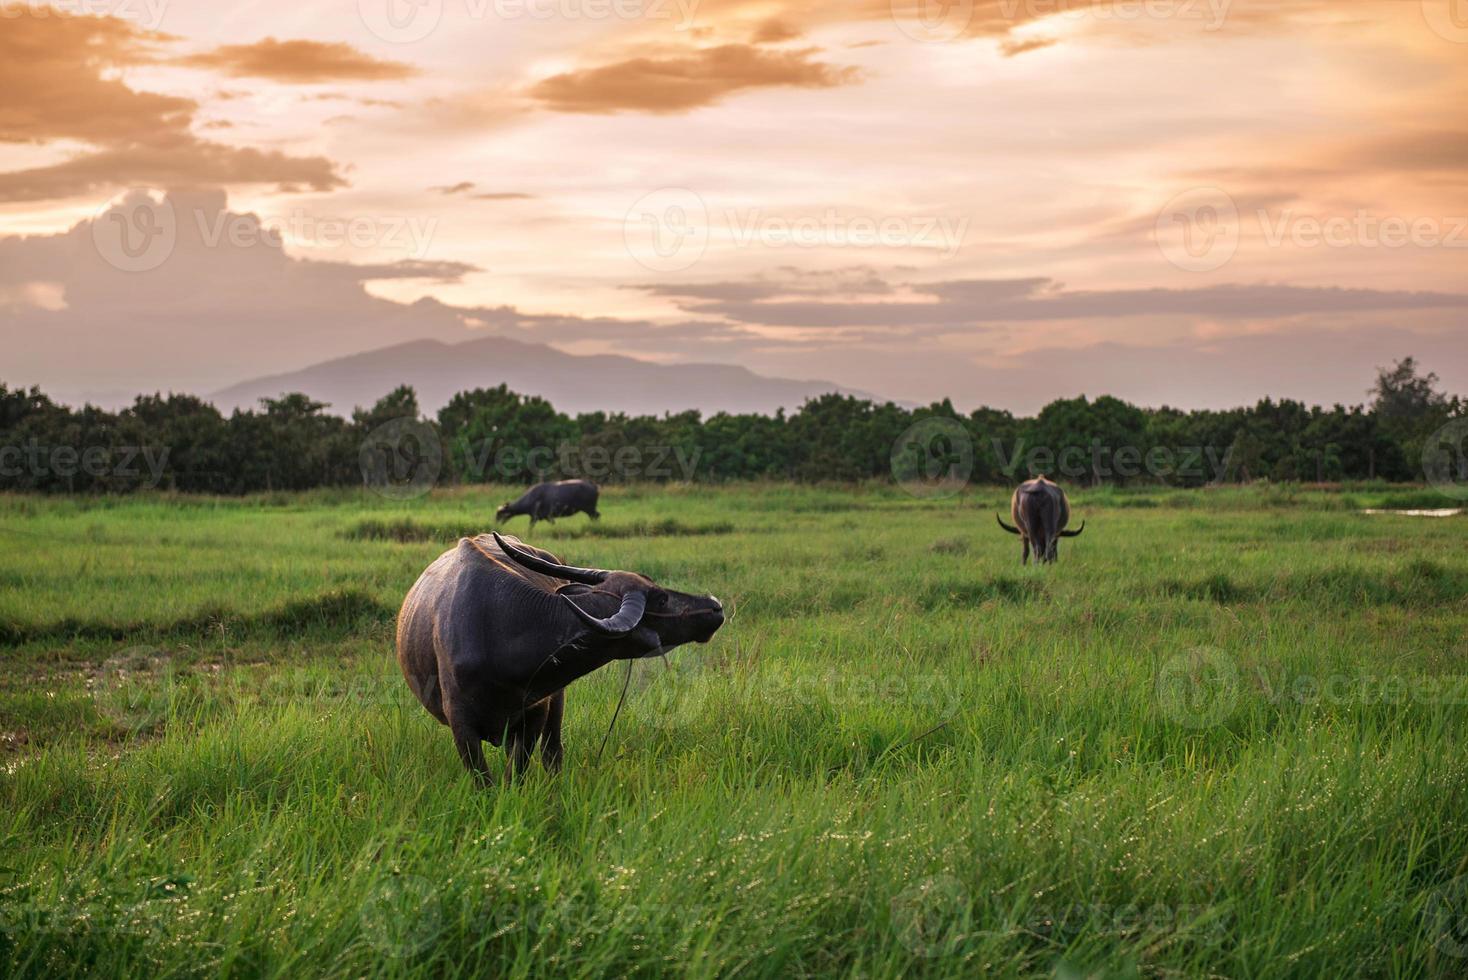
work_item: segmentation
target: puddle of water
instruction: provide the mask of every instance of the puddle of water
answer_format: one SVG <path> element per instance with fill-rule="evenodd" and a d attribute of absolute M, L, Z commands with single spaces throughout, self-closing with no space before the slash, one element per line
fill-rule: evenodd
<path fill-rule="evenodd" d="M 1365 509 L 1361 513 L 1370 514 L 1387 514 L 1407 516 L 1440 518 L 1456 516 L 1463 513 L 1464 508 L 1447 508 L 1445 509 L 1426 509 L 1404 510 L 1376 509 Z"/>

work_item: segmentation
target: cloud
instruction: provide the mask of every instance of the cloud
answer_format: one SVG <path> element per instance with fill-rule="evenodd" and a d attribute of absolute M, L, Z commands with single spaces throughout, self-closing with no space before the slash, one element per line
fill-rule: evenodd
<path fill-rule="evenodd" d="M 58 163 L 0 174 L 0 202 L 57 199 L 140 184 L 156 186 L 193 186 L 223 184 L 263 184 L 285 189 L 305 187 L 325 191 L 345 184 L 334 163 L 320 156 L 296 157 L 279 150 L 263 150 L 206 141 L 190 131 L 198 105 L 191 99 L 133 90 L 116 75 L 118 69 L 166 61 L 159 51 L 176 39 L 109 17 L 77 17 L 50 10 L 45 16 L 24 13 L 4 18 L 0 38 L 0 141 L 46 144 L 65 139 L 89 146 Z"/>
<path fill-rule="evenodd" d="M 417 339 L 453 341 L 488 333 L 568 348 L 664 359 L 735 362 L 769 375 L 827 377 L 841 384 L 920 402 L 951 395 L 959 405 L 991 404 L 1030 412 L 1055 396 L 1109 392 L 1147 404 L 1230 405 L 1268 394 L 1327 401 L 1350 399 L 1369 382 L 1371 367 L 1407 353 L 1419 353 L 1452 387 L 1462 383 L 1449 369 L 1468 360 L 1468 335 L 1453 326 L 1468 300 L 1457 294 L 1258 285 L 1171 290 L 1072 290 L 1044 277 L 908 283 L 899 278 L 912 270 L 881 271 L 863 266 L 826 270 L 778 269 L 757 277 L 638 287 L 683 304 L 691 314 L 672 322 L 524 312 L 511 306 L 452 306 L 428 297 L 408 304 L 376 298 L 363 287 L 371 281 L 410 279 L 457 283 L 478 269 L 466 263 L 403 258 L 369 265 L 303 260 L 263 236 L 218 234 L 220 227 L 258 227 L 259 218 L 229 211 L 223 191 L 170 194 L 166 201 L 176 218 L 176 241 L 164 262 L 149 271 L 130 273 L 109 264 L 93 233 L 144 199 L 134 194 L 110 212 L 56 235 L 0 238 L 0 343 L 7 349 L 6 382 L 41 385 L 61 399 L 126 402 L 139 390 L 210 391 L 241 380 Z M 1023 327 L 1024 353 L 1006 353 L 995 318 L 1031 322 L 1052 317 L 1142 317 L 1179 313 L 1199 324 L 1234 317 L 1241 330 L 1231 335 L 1179 335 L 1065 343 L 1062 336 Z M 796 321 L 818 326 L 854 324 L 861 343 L 807 331 L 800 337 L 761 324 Z"/>
<path fill-rule="evenodd" d="M 1014 57 L 1018 55 L 1052 46 L 1057 43 L 1056 39 L 1050 38 L 1035 38 L 1024 40 L 1008 40 L 1002 43 L 1000 47 L 1002 53 L 1007 57 Z"/>
<path fill-rule="evenodd" d="M 1260 284 L 1236 284 L 1180 289 L 1069 290 L 1047 277 L 1001 280 L 960 280 L 908 286 L 913 299 L 891 302 L 774 299 L 781 291 L 770 289 L 735 290 L 724 284 L 660 288 L 663 294 L 679 299 L 682 309 L 703 316 L 717 316 L 742 324 L 768 327 L 913 329 L 939 327 L 952 330 L 1024 322 L 1176 316 L 1216 319 L 1274 319 L 1314 314 L 1451 309 L 1468 309 L 1468 294 Z"/>
<path fill-rule="evenodd" d="M 1372 140 L 1361 145 L 1348 157 L 1350 163 L 1358 168 L 1370 168 L 1388 172 L 1448 172 L 1461 177 L 1468 168 L 1468 129 L 1434 129 L 1393 135 Z"/>
<path fill-rule="evenodd" d="M 534 195 L 521 192 L 491 192 L 471 193 L 477 185 L 470 181 L 463 181 L 450 185 L 429 186 L 428 190 L 447 196 L 464 195 L 475 200 L 499 201 L 510 200 L 524 200 L 533 199 Z"/>
<path fill-rule="evenodd" d="M 772 18 L 761 23 L 755 31 L 751 38 L 751 42 L 757 44 L 773 44 L 795 39 L 801 37 L 801 32 L 786 21 L 776 18 Z"/>
<path fill-rule="evenodd" d="M 366 264 L 330 263 L 300 260 L 304 263 L 314 267 L 323 274 L 336 274 L 346 281 L 356 283 L 392 280 L 424 280 L 442 284 L 457 284 L 469 273 L 483 271 L 478 267 L 468 263 L 445 260 L 402 259 L 389 263 Z"/>
<path fill-rule="evenodd" d="M 1266 210 L 1300 197 L 1299 193 L 1273 190 L 1285 181 L 1317 188 L 1335 180 L 1349 190 L 1351 184 L 1371 175 L 1393 176 L 1412 181 L 1424 174 L 1462 184 L 1468 171 L 1468 130 L 1438 127 L 1419 129 L 1362 139 L 1319 141 L 1298 145 L 1292 157 L 1272 164 L 1238 164 L 1188 170 L 1180 175 L 1184 179 L 1210 182 L 1231 191 L 1241 211 Z"/>
<path fill-rule="evenodd" d="M 1347 324 L 1317 322 L 1299 323 L 1287 331 L 1237 335 L 1202 344 L 1193 339 L 1151 344 L 1108 342 L 1032 349 L 1015 356 L 948 358 L 952 366 L 933 363 L 931 381 L 959 393 L 966 407 L 978 401 L 1030 414 L 1055 398 L 1111 394 L 1142 405 L 1226 409 L 1268 398 L 1291 398 L 1310 404 L 1362 404 L 1377 368 L 1409 354 L 1442 375 L 1449 390 L 1459 390 L 1468 379 L 1457 365 L 1468 365 L 1468 333 L 1457 330 L 1418 330 L 1365 319 Z"/>
<path fill-rule="evenodd" d="M 797 296 L 820 296 L 827 300 L 839 296 L 859 296 L 890 295 L 896 291 L 893 285 L 885 280 L 876 269 L 868 266 L 855 266 L 826 270 L 806 270 L 786 266 L 764 276 L 733 281 L 719 281 L 699 283 L 644 284 L 630 287 L 653 295 L 685 301 L 717 301 L 750 302 Z"/>
<path fill-rule="evenodd" d="M 98 152 L 78 155 L 62 163 L 46 167 L 0 173 L 0 201 L 30 201 L 56 199 L 126 186 L 187 187 L 214 184 L 274 184 L 282 192 L 308 188 L 324 192 L 347 184 L 337 173 L 333 162 L 323 157 L 294 157 L 278 151 L 229 146 L 202 140 L 184 132 L 165 140 L 111 148 Z"/>
<path fill-rule="evenodd" d="M 44 142 L 66 138 L 92 143 L 128 141 L 141 134 L 185 129 L 197 104 L 190 99 L 134 91 L 117 79 L 103 74 L 121 66 L 151 63 L 159 46 L 171 40 L 169 36 L 142 30 L 118 19 L 58 15 L 46 16 L 24 15 L 0 19 L 0 142 Z"/>
<path fill-rule="evenodd" d="M 157 267 L 132 273 L 110 264 L 93 233 L 128 219 L 134 206 L 158 207 L 142 192 L 131 193 L 109 211 L 57 235 L 0 238 L 0 344 L 6 349 L 5 382 L 41 385 L 63 400 L 126 403 L 137 391 L 170 389 L 204 393 L 254 376 L 269 375 L 342 356 L 420 339 L 455 341 L 491 334 L 533 342 L 581 345 L 633 355 L 709 359 L 711 351 L 740 342 L 748 333 L 727 323 L 692 320 L 663 325 L 645 320 L 526 313 L 512 307 L 452 306 L 429 297 L 405 304 L 371 296 L 363 284 L 387 280 L 429 280 L 451 284 L 480 269 L 467 263 L 406 258 L 372 264 L 308 260 L 293 256 L 255 215 L 230 211 L 223 190 L 169 193 L 164 200 L 176 238 Z"/>
<path fill-rule="evenodd" d="M 6 349 L 5 382 L 41 385 L 62 400 L 126 404 L 137 391 L 170 389 L 203 393 L 255 376 L 269 375 L 350 354 L 420 339 L 456 341 L 488 334 L 637 355 L 709 360 L 713 352 L 738 348 L 750 338 L 746 330 L 728 323 L 690 319 L 675 323 L 519 311 L 513 307 L 455 307 L 429 297 L 405 304 L 371 296 L 363 284 L 386 280 L 431 280 L 451 284 L 480 269 L 467 263 L 406 258 L 372 264 L 308 260 L 293 256 L 255 215 L 230 212 L 223 190 L 169 193 L 164 200 L 175 238 L 159 265 L 130 273 L 110 263 L 94 232 L 128 221 L 133 206 L 161 207 L 141 192 L 131 193 L 107 212 L 56 235 L 0 238 L 0 343 Z"/>
<path fill-rule="evenodd" d="M 404 79 L 417 74 L 417 69 L 407 64 L 374 58 L 345 43 L 328 43 L 306 40 L 280 40 L 268 37 L 254 43 L 222 46 L 211 51 L 179 58 L 177 63 L 216 71 L 234 77 L 253 77 L 298 84 L 310 84 L 341 81 L 375 81 Z"/>
<path fill-rule="evenodd" d="M 360 106 L 399 109 L 403 107 L 403 103 L 397 100 L 373 98 L 338 92 L 323 92 L 303 96 L 303 101 L 350 101 Z"/>
<path fill-rule="evenodd" d="M 113 264 L 95 234 L 135 217 L 132 207 L 148 203 L 145 195 L 132 193 L 108 212 L 57 235 L 0 238 L 0 294 L 37 297 L 28 305 L 10 307 L 0 319 L 0 342 L 6 349 L 5 381 L 22 379 L 75 394 L 172 388 L 202 392 L 248 377 L 414 338 L 463 339 L 469 335 L 462 312 L 434 303 L 402 304 L 371 296 L 364 282 L 410 279 L 456 282 L 477 269 L 469 264 L 407 258 L 367 265 L 328 261 L 308 261 L 293 256 L 255 215 L 230 212 L 223 190 L 167 194 L 167 219 L 174 237 L 153 268 L 132 272 Z M 55 284 L 37 295 L 36 283 Z"/>
<path fill-rule="evenodd" d="M 983 404 L 1031 414 L 1057 398 L 1110 394 L 1140 405 L 1224 409 L 1250 404 L 1262 398 L 1293 398 L 1309 404 L 1361 404 L 1377 368 L 1410 353 L 1443 376 L 1448 390 L 1459 390 L 1468 377 L 1457 365 L 1468 365 L 1468 335 L 1461 331 L 1424 331 L 1369 321 L 1348 324 L 1312 322 L 1299 324 L 1286 332 L 1240 335 L 1202 344 L 1192 338 L 1152 343 L 1109 341 L 1033 348 L 1017 354 L 938 349 L 928 352 L 913 345 L 858 350 L 842 363 L 838 380 L 849 386 L 873 386 L 888 396 L 926 402 L 940 392 L 964 410 Z M 835 368 L 829 353 L 796 358 L 781 356 L 787 373 L 799 373 L 809 363 L 826 362 L 828 373 Z"/>
<path fill-rule="evenodd" d="M 747 44 L 732 44 L 700 49 L 691 54 L 656 57 L 640 57 L 552 76 L 532 86 L 529 95 L 551 110 L 573 113 L 611 113 L 625 111 L 676 113 L 711 105 L 736 92 L 764 87 L 829 88 L 852 83 L 859 77 L 858 69 L 838 67 L 812 60 L 817 48 L 788 51 L 769 51 Z"/>

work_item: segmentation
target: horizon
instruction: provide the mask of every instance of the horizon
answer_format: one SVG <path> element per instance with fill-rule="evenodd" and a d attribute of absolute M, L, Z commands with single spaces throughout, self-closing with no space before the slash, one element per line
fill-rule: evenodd
<path fill-rule="evenodd" d="M 1412 354 L 1453 392 L 1467 390 L 1468 133 L 1458 111 L 1468 90 L 1468 31 L 1448 0 L 1305 0 L 1284 6 L 1252 0 L 976 0 L 806 5 L 738 0 L 427 2 L 387 19 L 389 0 L 227 8 L 125 0 L 86 7 L 32 1 L 0 9 L 0 323 L 10 352 L 4 379 L 80 403 L 148 389 L 202 393 L 415 339 L 514 338 L 578 355 L 615 353 L 650 362 L 733 364 L 765 377 L 818 380 L 899 403 L 989 405 L 1024 414 L 1051 400 L 1099 390 L 1139 405 L 1216 409 L 1278 395 L 1322 405 L 1359 402 L 1372 370 Z"/>
<path fill-rule="evenodd" d="M 1313 402 L 1283 394 L 1265 395 L 1250 402 L 1216 407 L 1190 408 L 1178 405 L 1138 403 L 1106 391 L 1077 393 L 1053 397 L 1031 412 L 1017 411 L 1002 405 L 978 404 L 965 408 L 951 398 L 943 397 L 924 403 L 878 397 L 866 392 L 842 390 L 834 386 L 829 390 L 819 390 L 800 404 L 779 407 L 788 414 L 799 413 L 807 402 L 826 395 L 837 395 L 877 406 L 890 405 L 909 411 L 925 410 L 948 402 L 959 415 L 969 416 L 988 410 L 1006 412 L 1017 420 L 1033 419 L 1045 408 L 1056 403 L 1084 400 L 1091 404 L 1105 398 L 1114 398 L 1133 408 L 1149 413 L 1177 411 L 1189 414 L 1249 411 L 1265 403 L 1281 404 L 1294 403 L 1311 410 L 1332 411 L 1372 410 L 1370 388 L 1363 388 L 1359 401 Z M 15 386 L 0 377 L 0 386 L 7 386 L 13 391 L 37 389 L 55 404 L 74 410 L 91 407 L 113 412 L 125 411 L 143 398 L 194 397 L 227 415 L 231 405 L 220 405 L 219 396 L 225 392 L 206 394 L 193 391 L 166 389 L 144 390 L 118 396 L 111 401 L 75 402 L 58 398 L 39 386 Z M 420 396 L 413 384 L 405 382 L 381 392 L 370 400 L 353 405 L 326 403 L 323 407 L 328 414 L 350 419 L 356 411 L 365 411 L 400 388 L 406 388 Z M 1444 387 L 1437 373 L 1411 356 L 1407 355 L 1379 368 L 1378 375 L 1410 361 L 1435 383 L 1434 390 L 1447 397 L 1468 398 Z M 527 398 L 541 398 L 559 413 L 572 417 L 580 413 L 564 409 L 552 399 L 535 391 L 521 390 L 512 385 L 502 382 L 482 385 L 481 389 L 504 387 L 512 394 Z M 283 386 L 276 395 L 262 397 L 243 410 L 258 411 L 266 399 L 306 393 Z M 774 411 L 712 412 L 689 406 L 705 418 L 718 414 L 773 416 Z M 610 409 L 593 409 L 608 413 L 660 417 L 674 412 L 620 412 Z M 405 342 L 409 344 L 425 343 L 452 347 L 456 343 L 427 339 Z M 690 362 L 690 366 L 709 367 L 743 367 L 736 365 Z M 818 379 L 774 379 L 819 385 L 826 383 Z M 439 408 L 423 405 L 422 416 L 433 417 Z M 478 340 L 505 340 L 510 338 L 474 338 Z M 531 342 L 510 340 L 514 343 L 527 344 Z M 465 388 L 455 394 L 475 390 Z"/>

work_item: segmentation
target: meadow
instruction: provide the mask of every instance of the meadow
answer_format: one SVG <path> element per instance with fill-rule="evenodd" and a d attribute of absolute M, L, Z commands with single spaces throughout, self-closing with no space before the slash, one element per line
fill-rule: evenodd
<path fill-rule="evenodd" d="M 565 770 L 479 790 L 463 771 L 448 734 L 411 697 L 392 657 L 393 616 L 419 571 L 462 534 L 487 531 L 506 488 L 445 491 L 404 503 L 354 491 L 242 497 L 0 498 L 0 976 L 653 976 L 1449 977 L 1468 975 L 1468 522 L 1360 512 L 1365 507 L 1444 506 L 1430 492 L 1378 486 L 1332 491 L 1274 487 L 1073 492 L 1073 510 L 1089 524 L 1050 567 L 1020 566 L 1018 541 L 994 525 L 1008 492 L 972 486 L 953 499 L 914 498 L 895 486 L 612 487 L 595 525 L 582 516 L 538 527 L 529 540 L 576 564 L 638 570 L 675 589 L 716 592 L 734 612 L 713 642 L 591 676 L 567 690 Z M 627 703 L 606 737 L 625 679 Z"/>

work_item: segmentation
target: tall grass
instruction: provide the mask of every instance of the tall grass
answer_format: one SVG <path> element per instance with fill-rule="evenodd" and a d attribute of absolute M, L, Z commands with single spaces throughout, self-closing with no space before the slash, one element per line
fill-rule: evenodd
<path fill-rule="evenodd" d="M 0 974 L 8 976 L 729 976 L 1460 976 L 1468 971 L 1451 913 L 1468 906 L 1468 521 L 1357 514 L 1387 489 L 1279 494 L 1264 489 L 1074 495 L 1088 528 L 1050 568 L 1020 567 L 1017 543 L 991 522 L 1003 493 L 979 489 L 958 500 L 914 500 L 888 489 L 751 487 L 610 490 L 598 526 L 580 517 L 537 528 L 532 540 L 575 563 L 639 569 L 674 587 L 714 590 L 737 610 L 713 643 L 635 666 L 628 703 L 604 757 L 595 757 L 622 685 L 618 666 L 569 689 L 566 770 L 480 791 L 464 776 L 447 734 L 412 700 L 391 659 L 392 612 L 419 571 L 461 531 L 485 529 L 503 493 L 450 492 L 407 505 L 343 494 L 230 501 L 4 499 L 0 508 Z"/>

